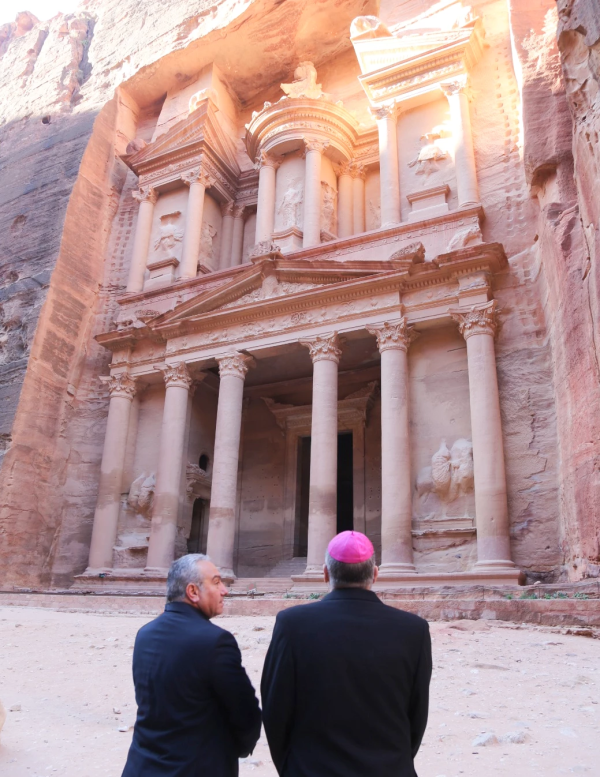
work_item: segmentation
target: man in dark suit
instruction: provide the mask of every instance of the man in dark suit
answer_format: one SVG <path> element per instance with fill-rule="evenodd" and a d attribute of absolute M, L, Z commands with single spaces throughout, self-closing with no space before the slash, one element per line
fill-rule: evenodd
<path fill-rule="evenodd" d="M 167 581 L 167 602 L 164 613 L 140 629 L 136 637 L 133 658 L 133 674 L 138 711 L 132 742 L 122 777 L 237 777 L 238 759 L 251 753 L 260 735 L 261 714 L 254 690 L 241 663 L 241 655 L 235 639 L 229 632 L 209 622 L 223 611 L 223 598 L 227 590 L 223 584 L 218 570 L 206 556 L 194 554 L 182 557 L 172 564 Z"/>
<path fill-rule="evenodd" d="M 261 686 L 264 724 L 272 756 L 279 774 L 285 777 L 417 777 L 413 763 L 426 728 L 431 670 L 431 644 L 428 623 L 421 618 L 383 604 L 370 589 L 378 574 L 372 545 L 366 536 L 357 532 L 343 532 L 332 540 L 328 548 L 324 573 L 333 590 L 318 603 L 298 606 L 279 613 L 264 668 Z"/>

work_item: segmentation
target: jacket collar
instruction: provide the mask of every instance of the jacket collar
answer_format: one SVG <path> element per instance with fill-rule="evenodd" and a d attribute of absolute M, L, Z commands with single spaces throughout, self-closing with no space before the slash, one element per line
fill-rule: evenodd
<path fill-rule="evenodd" d="M 193 617 L 196 615 L 208 621 L 209 620 L 206 615 L 191 605 L 181 601 L 177 601 L 173 602 L 167 602 L 165 606 L 165 612 L 174 612 L 179 613 L 188 617 Z"/>
<path fill-rule="evenodd" d="M 333 590 L 323 598 L 323 601 L 353 600 L 366 601 L 381 604 L 379 597 L 371 590 L 360 588 L 338 588 Z"/>

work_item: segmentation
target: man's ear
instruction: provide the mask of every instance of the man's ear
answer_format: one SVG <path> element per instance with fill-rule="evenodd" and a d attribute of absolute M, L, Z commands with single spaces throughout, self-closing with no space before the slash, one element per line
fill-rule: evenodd
<path fill-rule="evenodd" d="M 323 571 L 324 577 L 325 582 L 328 583 L 330 582 L 330 578 L 328 569 L 326 563 L 323 567 Z"/>
<path fill-rule="evenodd" d="M 374 572 L 373 579 L 373 583 L 375 583 L 377 579 L 379 574 L 379 570 L 378 566 L 374 566 Z"/>
<path fill-rule="evenodd" d="M 194 583 L 189 583 L 186 587 L 186 597 L 190 602 L 194 604 L 198 603 L 200 596 L 200 591 L 198 585 Z"/>

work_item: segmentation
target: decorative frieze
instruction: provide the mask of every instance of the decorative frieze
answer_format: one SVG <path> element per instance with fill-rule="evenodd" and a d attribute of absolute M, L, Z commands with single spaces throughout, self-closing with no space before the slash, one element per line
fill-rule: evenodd
<path fill-rule="evenodd" d="M 342 353 L 340 346 L 340 342 L 337 331 L 327 335 L 320 335 L 313 338 L 300 339 L 299 344 L 306 346 L 309 350 L 310 356 L 313 363 L 322 360 L 329 360 L 338 363 Z"/>
<path fill-rule="evenodd" d="M 499 327 L 499 309 L 497 300 L 492 300 L 491 302 L 480 305 L 476 305 L 465 311 L 454 310 L 450 311 L 453 320 L 457 322 L 461 334 L 466 339 L 475 334 L 486 334 L 495 336 Z"/>
<path fill-rule="evenodd" d="M 255 361 L 252 356 L 236 352 L 217 359 L 219 366 L 219 374 L 221 378 L 228 376 L 238 377 L 243 380 L 249 368 L 255 366 Z"/>
<path fill-rule="evenodd" d="M 419 336 L 413 327 L 408 325 L 406 317 L 402 317 L 397 323 L 384 322 L 383 324 L 371 325 L 366 327 L 367 331 L 376 337 L 378 348 L 380 352 L 391 349 L 399 349 L 407 352 L 409 345 Z"/>

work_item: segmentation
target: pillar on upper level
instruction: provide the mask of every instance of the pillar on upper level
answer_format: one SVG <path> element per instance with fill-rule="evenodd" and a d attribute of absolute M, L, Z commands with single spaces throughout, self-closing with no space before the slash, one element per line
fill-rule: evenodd
<path fill-rule="evenodd" d="M 155 572 L 165 572 L 173 562 L 178 520 L 184 451 L 184 444 L 186 439 L 189 392 L 192 386 L 192 379 L 184 362 L 179 362 L 162 367 L 166 388 L 160 439 L 157 475 L 146 569 Z"/>
<path fill-rule="evenodd" d="M 448 100 L 450 111 L 454 144 L 454 153 L 455 171 L 459 206 L 466 206 L 479 204 L 479 195 L 472 134 L 469 104 L 468 87 L 468 79 L 465 74 L 449 82 L 442 83 L 441 87 Z"/>
<path fill-rule="evenodd" d="M 113 550 L 116 540 L 121 501 L 121 494 L 129 424 L 132 401 L 135 395 L 135 381 L 126 373 L 120 373 L 110 377 L 108 381 L 110 400 L 101 466 L 98 496 L 94 518 L 88 565 L 88 572 L 105 572 L 113 567 Z"/>
<path fill-rule="evenodd" d="M 132 193 L 133 198 L 139 202 L 139 209 L 134 240 L 133 250 L 126 292 L 139 292 L 143 289 L 151 235 L 154 209 L 157 199 L 157 193 L 152 187 L 146 186 Z"/>
<path fill-rule="evenodd" d="M 313 386 L 309 499 L 307 564 L 305 575 L 322 579 L 327 544 L 336 535 L 337 519 L 337 457 L 338 423 L 338 368 L 341 352 L 337 332 L 300 340 L 301 344 L 308 347 L 313 364 Z"/>
<path fill-rule="evenodd" d="M 321 177 L 322 155 L 328 145 L 327 141 L 305 139 L 305 175 L 304 200 L 303 243 L 303 247 L 309 247 L 320 244 L 321 220 Z"/>
<path fill-rule="evenodd" d="M 198 262 L 200 250 L 205 191 L 214 183 L 214 179 L 200 167 L 182 175 L 183 182 L 190 187 L 187 207 L 180 273 L 180 278 L 196 278 L 198 270 Z"/>
<path fill-rule="evenodd" d="M 229 202 L 221 206 L 222 218 L 219 269 L 224 270 L 231 266 L 232 258 L 233 232 L 234 222 L 233 210 L 235 206 L 233 202 Z"/>
<path fill-rule="evenodd" d="M 481 571 L 493 571 L 514 568 L 510 550 L 510 535 L 500 407 L 495 355 L 494 339 L 498 326 L 498 303 L 494 300 L 463 310 L 452 310 L 452 318 L 458 322 L 460 332 L 466 340 L 468 368 L 473 452 L 478 561 L 475 567 Z"/>
<path fill-rule="evenodd" d="M 340 165 L 337 171 L 338 177 L 337 181 L 338 185 L 338 237 L 343 238 L 351 236 L 354 232 L 353 219 L 354 219 L 353 204 L 353 181 L 349 162 Z"/>
<path fill-rule="evenodd" d="M 397 129 L 397 110 L 394 104 L 384 106 L 372 109 L 372 113 L 377 122 L 379 139 L 380 179 L 381 197 L 381 226 L 385 228 L 399 224 L 401 220 L 399 173 Z"/>
<path fill-rule="evenodd" d="M 280 162 L 266 152 L 262 151 L 257 165 L 259 172 L 259 177 L 257 207 L 255 244 L 266 241 L 271 241 L 274 228 L 275 204 L 276 171 L 279 166 Z"/>
<path fill-rule="evenodd" d="M 359 234 L 366 231 L 365 200 L 365 185 L 366 175 L 363 164 L 358 163 L 351 164 L 351 172 L 353 188 L 353 234 Z"/>
<path fill-rule="evenodd" d="M 367 331 L 376 336 L 381 358 L 381 456 L 382 468 L 381 561 L 380 572 L 383 577 L 414 573 L 412 534 L 412 492 L 408 387 L 408 366 L 407 353 L 409 345 L 416 335 L 404 317 L 397 322 L 368 326 Z"/>
<path fill-rule="evenodd" d="M 235 523 L 239 455 L 241 434 L 244 382 L 247 371 L 255 363 L 251 356 L 240 353 L 234 353 L 218 359 L 220 380 L 216 425 L 207 547 L 207 553 L 220 570 L 223 579 L 230 580 L 235 579 L 234 571 Z"/>
<path fill-rule="evenodd" d="M 243 253 L 244 222 L 244 213 L 245 207 L 242 205 L 234 205 L 232 213 L 233 219 L 231 254 L 231 260 L 230 265 L 233 267 L 240 265 L 242 263 Z"/>

